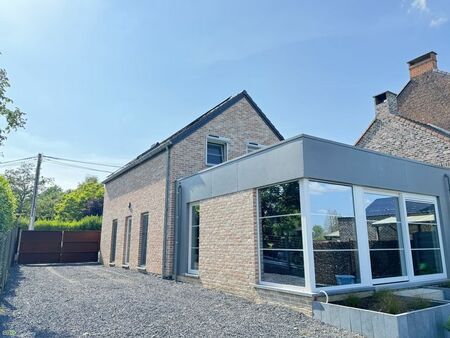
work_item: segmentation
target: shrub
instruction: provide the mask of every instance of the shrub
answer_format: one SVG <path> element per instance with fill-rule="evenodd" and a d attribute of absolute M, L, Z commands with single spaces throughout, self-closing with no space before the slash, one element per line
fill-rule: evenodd
<path fill-rule="evenodd" d="M 35 223 L 35 230 L 48 231 L 71 231 L 94 230 L 101 230 L 102 220 L 102 216 L 88 216 L 76 221 L 49 220 L 37 220 Z M 20 218 L 19 224 L 22 229 L 28 229 L 28 219 Z"/>
<path fill-rule="evenodd" d="M 448 331 L 450 331 L 450 315 L 447 320 L 444 324 L 444 328 Z"/>
<path fill-rule="evenodd" d="M 3 176 L 0 176 L 0 232 L 8 230 L 13 227 L 14 221 L 15 203 L 15 199 L 9 183 Z"/>
<path fill-rule="evenodd" d="M 360 307 L 361 303 L 361 298 L 355 295 L 353 295 L 351 294 L 347 296 L 343 303 L 344 303 L 344 305 L 352 307 Z"/>

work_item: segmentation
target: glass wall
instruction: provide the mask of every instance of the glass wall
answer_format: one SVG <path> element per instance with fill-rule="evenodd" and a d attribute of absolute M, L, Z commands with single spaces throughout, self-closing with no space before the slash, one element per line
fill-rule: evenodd
<path fill-rule="evenodd" d="M 403 239 L 402 238 L 402 225 L 400 216 L 399 201 L 399 197 L 373 193 L 364 193 L 365 212 L 369 245 L 372 279 L 380 279 L 404 276 L 407 275 L 405 264 Z"/>
<path fill-rule="evenodd" d="M 435 205 L 431 203 L 407 200 L 406 207 L 407 217 L 413 262 L 414 275 L 426 275 L 439 273 L 443 272 L 440 246 L 437 221 L 436 216 Z"/>
<path fill-rule="evenodd" d="M 359 268 L 357 235 L 353 199 L 352 188 L 347 186 L 332 184 L 310 181 L 308 190 L 310 201 L 310 222 L 312 226 L 315 278 L 317 287 L 360 283 L 360 272 Z"/>
<path fill-rule="evenodd" d="M 259 214 L 260 232 L 261 281 L 282 284 L 301 286 L 305 286 L 304 256 L 303 251 L 302 230 L 299 182 L 290 182 L 259 189 L 259 202 L 260 210 Z"/>
<path fill-rule="evenodd" d="M 402 281 L 420 281 L 446 278 L 438 218 L 437 201 L 436 197 L 372 189 L 361 187 L 302 179 L 298 181 L 278 184 L 259 189 L 259 222 L 260 278 L 261 282 L 305 288 L 309 291 L 332 288 L 342 288 L 356 286 L 369 286 L 382 283 L 390 283 Z"/>

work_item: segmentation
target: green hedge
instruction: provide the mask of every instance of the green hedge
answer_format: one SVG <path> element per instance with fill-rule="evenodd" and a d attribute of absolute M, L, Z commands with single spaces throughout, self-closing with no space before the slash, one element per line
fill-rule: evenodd
<path fill-rule="evenodd" d="M 83 218 L 78 221 L 72 221 L 50 220 L 37 220 L 35 223 L 35 230 L 48 231 L 62 231 L 60 230 L 69 231 L 92 230 L 101 230 L 102 220 L 102 216 L 88 216 Z M 22 229 L 28 229 L 29 219 L 21 218 L 19 224 Z"/>
<path fill-rule="evenodd" d="M 3 176 L 0 176 L 0 232 L 9 230 L 13 227 L 14 223 L 15 199 L 9 183 Z"/>

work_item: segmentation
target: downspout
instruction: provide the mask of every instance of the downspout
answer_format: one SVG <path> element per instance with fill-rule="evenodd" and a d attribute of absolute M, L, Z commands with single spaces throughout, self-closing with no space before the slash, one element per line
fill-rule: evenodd
<path fill-rule="evenodd" d="M 175 188 L 176 190 L 175 210 L 175 214 L 174 239 L 175 243 L 174 250 L 173 276 L 173 278 L 177 283 L 178 269 L 178 263 L 179 239 L 180 213 L 182 209 L 182 202 L 181 197 L 182 199 L 182 192 L 181 185 L 177 180 Z"/>
<path fill-rule="evenodd" d="M 170 155 L 170 151 L 172 144 L 170 141 L 166 146 L 167 157 L 166 172 L 166 177 L 165 198 L 164 221 L 163 232 L 163 236 L 162 271 L 162 278 L 166 278 L 170 277 L 166 275 L 167 257 L 166 259 L 167 253 L 167 243 L 168 221 L 168 216 L 170 193 L 170 162 L 171 158 Z"/>
<path fill-rule="evenodd" d="M 444 174 L 444 178 L 447 183 L 448 191 L 450 196 L 450 178 L 448 174 Z"/>

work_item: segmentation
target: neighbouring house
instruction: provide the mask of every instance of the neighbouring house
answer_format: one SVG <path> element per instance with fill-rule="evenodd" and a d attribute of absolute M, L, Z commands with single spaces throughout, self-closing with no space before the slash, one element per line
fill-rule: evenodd
<path fill-rule="evenodd" d="M 105 265 L 113 265 L 150 272 L 234 294 L 254 301 L 281 304 L 312 314 L 312 300 L 323 291 L 330 295 L 383 288 L 409 287 L 446 280 L 450 261 L 448 254 L 450 247 L 450 169 L 413 160 L 304 135 L 285 140 L 247 94 L 244 92 L 223 102 L 180 131 L 151 149 L 106 179 L 104 218 L 102 229 L 101 255 Z"/>
<path fill-rule="evenodd" d="M 410 80 L 398 95 L 392 92 L 388 91 L 374 97 L 376 117 L 356 143 L 357 146 L 398 156 L 405 157 L 445 167 L 450 167 L 450 73 L 438 70 L 436 52 L 430 52 L 409 62 Z"/>
<path fill-rule="evenodd" d="M 105 179 L 105 190 L 101 248 L 101 255 L 103 263 L 143 270 L 171 278 L 173 274 L 175 181 L 180 178 L 281 141 L 283 137 L 252 99 L 246 91 L 225 100 L 162 142 L 154 144 L 151 148 Z"/>

